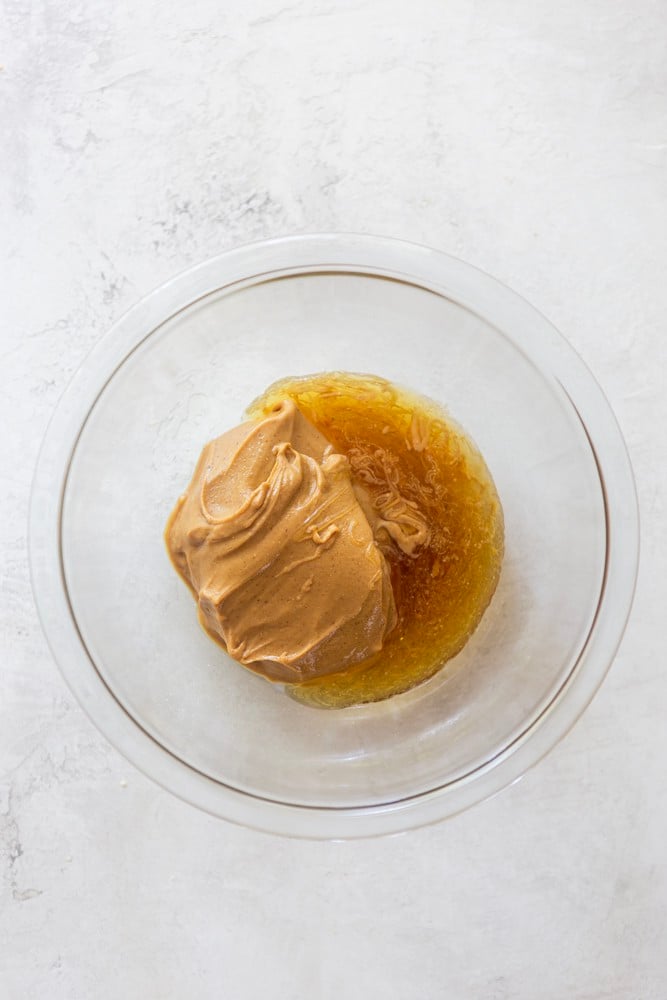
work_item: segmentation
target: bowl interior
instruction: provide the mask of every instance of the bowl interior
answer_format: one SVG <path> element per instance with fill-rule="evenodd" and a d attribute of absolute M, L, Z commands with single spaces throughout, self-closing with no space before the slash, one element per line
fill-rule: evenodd
<path fill-rule="evenodd" d="M 371 274 L 340 271 L 265 277 L 206 295 L 158 326 L 129 354 L 103 387 L 77 439 L 64 488 L 61 522 L 61 560 L 71 611 L 92 663 L 124 710 L 159 744 L 183 762 L 224 785 L 276 802 L 336 808 L 390 803 L 443 786 L 483 766 L 515 741 L 548 706 L 572 673 L 597 611 L 605 565 L 605 509 L 597 466 L 585 430 L 567 395 L 498 329 L 453 300 L 412 283 Z M 378 374 L 439 401 L 476 441 L 495 479 L 506 517 L 506 555 L 498 591 L 480 626 L 462 653 L 425 685 L 381 704 L 329 712 L 303 707 L 233 662 L 200 631 L 192 598 L 169 564 L 161 535 L 168 513 L 188 482 L 203 443 L 241 420 L 246 405 L 278 377 L 337 369 Z"/>

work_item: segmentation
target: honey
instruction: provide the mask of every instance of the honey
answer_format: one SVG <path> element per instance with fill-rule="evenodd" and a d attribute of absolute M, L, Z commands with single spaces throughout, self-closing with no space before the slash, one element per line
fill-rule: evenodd
<path fill-rule="evenodd" d="M 335 372 L 279 381 L 249 407 L 249 417 L 265 416 L 280 399 L 292 398 L 306 418 L 330 441 L 336 451 L 348 457 L 352 474 L 379 503 L 392 487 L 404 498 L 416 504 L 430 527 L 430 540 L 414 557 L 396 550 L 388 553 L 398 621 L 379 653 L 346 670 L 286 687 L 289 696 L 311 706 L 338 708 L 379 701 L 408 690 L 430 678 L 462 649 L 480 622 L 499 580 L 504 547 L 503 511 L 491 476 L 475 445 L 437 404 L 375 376 Z"/>

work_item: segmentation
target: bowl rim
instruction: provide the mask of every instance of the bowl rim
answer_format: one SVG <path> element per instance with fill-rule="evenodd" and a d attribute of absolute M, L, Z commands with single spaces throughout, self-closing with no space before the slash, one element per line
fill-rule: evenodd
<path fill-rule="evenodd" d="M 622 638 L 632 605 L 639 561 L 639 514 L 633 473 L 622 433 L 602 390 L 581 358 L 550 322 L 519 295 L 479 269 L 441 251 L 393 238 L 349 233 L 324 233 L 277 237 L 228 250 L 178 274 L 139 301 L 110 328 L 82 363 L 59 401 L 43 439 L 32 484 L 29 518 L 29 556 L 32 588 L 41 625 L 60 672 L 87 715 L 109 742 L 142 772 L 179 797 L 213 815 L 266 832 L 319 839 L 363 837 L 395 833 L 447 818 L 490 796 L 518 779 L 556 745 L 582 714 L 605 677 Z M 172 316 L 210 293 L 277 277 L 325 271 L 394 278 L 450 298 L 494 326 L 560 386 L 580 419 L 598 469 L 606 515 L 606 563 L 599 604 L 587 640 L 573 669 L 548 706 L 518 738 L 482 766 L 443 787 L 394 802 L 377 805 L 335 808 L 275 802 L 218 782 L 191 767 L 154 740 L 124 708 L 91 663 L 69 604 L 61 562 L 60 526 L 63 488 L 80 432 L 103 387 L 129 353 Z"/>

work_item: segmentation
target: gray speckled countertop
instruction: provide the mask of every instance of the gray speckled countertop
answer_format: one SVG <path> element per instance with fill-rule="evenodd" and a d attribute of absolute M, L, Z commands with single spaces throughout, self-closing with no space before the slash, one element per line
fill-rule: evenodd
<path fill-rule="evenodd" d="M 665 614 L 667 594 L 666 444 L 667 16 L 660 0 L 488 0 L 328 0 L 113 4 L 19 0 L 6 5 L 0 26 L 2 255 L 0 609 L 0 996 L 5 1000 L 179 1000 L 183 997 L 351 1000 L 663 1000 L 667 993 L 667 836 Z M 643 521 L 643 562 L 633 618 L 612 671 L 584 718 L 548 759 L 503 794 L 442 825 L 382 840 L 346 843 L 294 842 L 240 829 L 197 812 L 146 780 L 99 736 L 68 693 L 41 635 L 31 598 L 26 555 L 27 502 L 35 459 L 47 422 L 72 373 L 108 326 L 141 296 L 185 267 L 243 241 L 320 229 L 376 232 L 431 244 L 476 264 L 516 289 L 554 321 L 593 368 L 619 417 L 635 464 Z"/>

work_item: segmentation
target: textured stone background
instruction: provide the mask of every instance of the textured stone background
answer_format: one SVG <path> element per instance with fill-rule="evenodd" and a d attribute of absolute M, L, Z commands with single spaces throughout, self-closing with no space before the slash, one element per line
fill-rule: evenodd
<path fill-rule="evenodd" d="M 667 839 L 665 605 L 667 594 L 666 449 L 667 13 L 663 0 L 374 0 L 193 0 L 189 3 L 7 0 L 0 15 L 1 275 L 0 754 L 0 996 L 5 1000 L 174 1000 L 181 997 L 382 1000 L 663 1000 L 667 993 Z M 159 283 L 196 261 L 252 238 L 316 230 L 366 230 L 432 244 L 483 267 L 527 297 L 559 326 L 595 371 L 619 416 L 635 463 L 643 520 L 643 563 L 633 620 L 609 679 L 575 731 L 539 767 L 502 795 L 443 825 L 373 843 L 299 843 L 250 832 L 199 814 L 144 779 L 94 731 L 61 682 L 35 619 L 26 563 L 27 500 L 39 442 L 61 393 L 88 350 L 123 311 Z"/>

